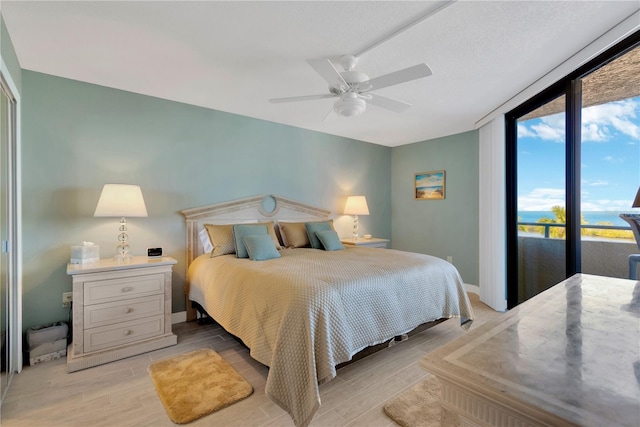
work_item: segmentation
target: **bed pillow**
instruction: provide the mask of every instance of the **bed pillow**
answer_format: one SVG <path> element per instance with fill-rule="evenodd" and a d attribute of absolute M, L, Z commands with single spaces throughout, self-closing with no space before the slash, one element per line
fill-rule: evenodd
<path fill-rule="evenodd" d="M 226 224 L 222 225 L 214 224 L 203 224 L 206 230 L 212 247 L 211 253 L 211 257 L 221 256 L 227 254 L 233 254 L 235 251 L 235 247 L 233 235 L 233 224 Z"/>
<path fill-rule="evenodd" d="M 305 227 L 310 244 L 312 248 L 317 249 L 324 249 L 320 241 L 316 235 L 316 232 L 320 231 L 324 231 L 333 230 L 332 222 L 327 221 L 321 222 L 309 222 L 305 223 Z"/>
<path fill-rule="evenodd" d="M 282 249 L 278 237 L 277 237 L 273 221 L 267 221 L 263 222 L 259 222 L 259 224 L 264 224 L 267 228 L 269 236 L 270 235 L 274 242 L 276 249 L 278 250 Z"/>
<path fill-rule="evenodd" d="M 327 230 L 323 231 L 319 231 L 315 233 L 317 237 L 321 243 L 323 248 L 327 251 L 333 251 L 345 249 L 340 240 L 336 231 L 334 230 Z"/>
<path fill-rule="evenodd" d="M 306 229 L 304 222 L 279 222 L 280 231 L 283 237 L 284 243 L 287 248 L 296 248 L 309 247 L 310 244 Z"/>
<path fill-rule="evenodd" d="M 250 235 L 268 235 L 267 226 L 263 224 L 236 224 L 232 226 L 233 240 L 234 240 L 236 257 L 239 258 L 250 258 L 243 240 L 244 237 Z"/>
<path fill-rule="evenodd" d="M 213 251 L 213 247 L 210 240 L 207 230 L 203 226 L 203 228 L 199 233 L 199 239 L 202 245 L 203 249 L 203 253 L 210 253 Z"/>
<path fill-rule="evenodd" d="M 268 235 L 250 235 L 244 236 L 243 240 L 250 259 L 256 261 L 268 260 L 281 257 L 281 256 L 276 247 L 272 237 L 272 236 Z"/>

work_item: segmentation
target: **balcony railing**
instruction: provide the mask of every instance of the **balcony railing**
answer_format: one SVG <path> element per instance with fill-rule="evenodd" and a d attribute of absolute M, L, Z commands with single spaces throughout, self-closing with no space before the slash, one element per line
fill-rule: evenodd
<path fill-rule="evenodd" d="M 518 226 L 527 226 L 544 227 L 544 237 L 549 239 L 550 235 L 549 232 L 550 228 L 566 228 L 566 224 L 552 223 L 528 222 L 517 222 Z M 621 226 L 599 225 L 593 225 L 583 224 L 580 229 L 592 229 L 615 230 L 626 230 L 630 232 L 633 230 L 628 226 Z M 633 239 L 633 235 L 630 235 L 630 239 Z"/>

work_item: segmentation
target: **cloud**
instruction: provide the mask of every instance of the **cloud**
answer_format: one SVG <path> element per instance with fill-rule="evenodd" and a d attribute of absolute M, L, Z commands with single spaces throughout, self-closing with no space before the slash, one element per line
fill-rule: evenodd
<path fill-rule="evenodd" d="M 583 210 L 613 211 L 621 211 L 628 210 L 631 206 L 633 201 L 631 199 L 623 200 L 615 200 L 602 199 L 595 201 L 595 209 L 585 209 L 583 206 Z"/>
<path fill-rule="evenodd" d="M 553 206 L 565 206 L 565 190 L 552 188 L 537 188 L 526 194 L 518 197 L 518 211 L 551 211 Z M 581 211 L 620 211 L 629 210 L 632 203 L 632 199 L 617 199 L 613 200 L 601 198 L 596 200 L 589 200 L 589 191 L 582 191 Z M 606 185 L 606 181 L 595 181 L 589 185 L 593 186 Z"/>
<path fill-rule="evenodd" d="M 518 197 L 518 211 L 550 211 L 553 206 L 565 206 L 565 189 L 543 188 L 536 188 L 529 193 Z"/>
<path fill-rule="evenodd" d="M 531 130 L 540 138 L 545 140 L 549 140 L 557 142 L 565 142 L 565 131 L 564 124 L 562 127 L 558 127 L 554 124 L 545 123 L 543 119 L 543 122 L 539 124 L 531 126 Z"/>
<path fill-rule="evenodd" d="M 611 128 L 636 140 L 640 139 L 640 126 L 632 120 L 637 118 L 640 111 L 640 101 L 637 97 L 624 100 L 588 107 L 582 110 L 583 141 L 600 141 L 603 139 L 587 139 L 590 137 L 601 138 L 604 134 L 608 140 L 612 135 Z M 585 134 L 584 129 L 586 126 L 591 130 Z"/>
<path fill-rule="evenodd" d="M 536 138 L 558 142 L 564 142 L 565 138 L 565 121 L 564 112 L 555 114 L 524 122 L 518 123 L 518 137 L 521 138 L 527 137 Z M 530 122 L 529 126 L 525 125 Z"/>
<path fill-rule="evenodd" d="M 582 141 L 586 141 L 601 142 L 606 141 L 610 136 L 607 127 L 601 127 L 594 123 L 590 123 L 588 124 L 583 124 L 582 129 L 582 136 L 581 134 Z"/>
<path fill-rule="evenodd" d="M 517 127 L 517 137 L 519 138 L 532 137 L 536 137 L 536 133 L 530 130 L 524 125 L 518 122 Z"/>
<path fill-rule="evenodd" d="M 611 102 L 604 104 L 596 105 L 582 109 L 582 142 L 605 142 L 620 134 L 626 135 L 634 140 L 640 140 L 640 126 L 637 119 L 640 115 L 640 97 L 636 97 L 624 100 Z M 565 142 L 565 119 L 564 112 L 524 122 L 518 123 L 518 137 L 529 137 L 558 142 Z"/>
<path fill-rule="evenodd" d="M 617 158 L 610 155 L 609 155 L 602 158 L 603 161 L 613 164 L 620 164 L 624 163 L 626 159 L 623 157 L 619 157 Z"/>
<path fill-rule="evenodd" d="M 584 181 L 585 185 L 592 186 L 608 186 L 609 184 L 609 182 L 608 181 L 600 180 L 595 180 L 595 181 L 588 182 L 590 181 Z"/>

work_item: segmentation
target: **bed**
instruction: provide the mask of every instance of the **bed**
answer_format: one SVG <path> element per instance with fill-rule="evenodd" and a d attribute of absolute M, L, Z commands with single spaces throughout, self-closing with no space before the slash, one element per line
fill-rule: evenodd
<path fill-rule="evenodd" d="M 279 225 L 283 229 L 293 223 L 323 223 L 331 219 L 328 211 L 277 196 L 255 196 L 250 198 L 182 211 L 187 221 L 187 259 L 189 263 L 186 292 L 189 300 L 202 308 L 218 323 L 247 346 L 252 358 L 269 367 L 265 393 L 289 414 L 297 426 L 307 426 L 320 405 L 318 385 L 336 377 L 336 366 L 348 361 L 361 350 L 407 333 L 420 325 L 436 320 L 457 317 L 465 329 L 473 319 L 473 313 L 460 276 L 454 266 L 438 258 L 415 253 L 345 245 L 345 249 L 327 250 L 304 247 L 289 248 L 291 240 L 282 242 L 285 233 L 279 233 Z M 270 220 L 281 247 L 276 258 L 256 262 L 248 258 L 237 258 L 235 252 L 213 257 L 203 249 L 202 232 L 206 224 L 253 224 Z M 195 318 L 195 313 L 190 309 L 187 318 Z"/>

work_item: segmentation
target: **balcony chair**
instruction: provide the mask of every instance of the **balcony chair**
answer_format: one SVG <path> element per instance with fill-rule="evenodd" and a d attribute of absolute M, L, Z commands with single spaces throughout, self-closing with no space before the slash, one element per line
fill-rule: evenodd
<path fill-rule="evenodd" d="M 620 218 L 621 218 L 630 224 L 632 230 L 637 244 L 640 250 L 640 214 L 620 214 Z M 640 254 L 632 254 L 628 256 L 629 268 L 629 279 L 634 280 L 638 280 L 638 265 L 640 262 Z M 640 195 L 640 189 L 638 194 Z"/>

